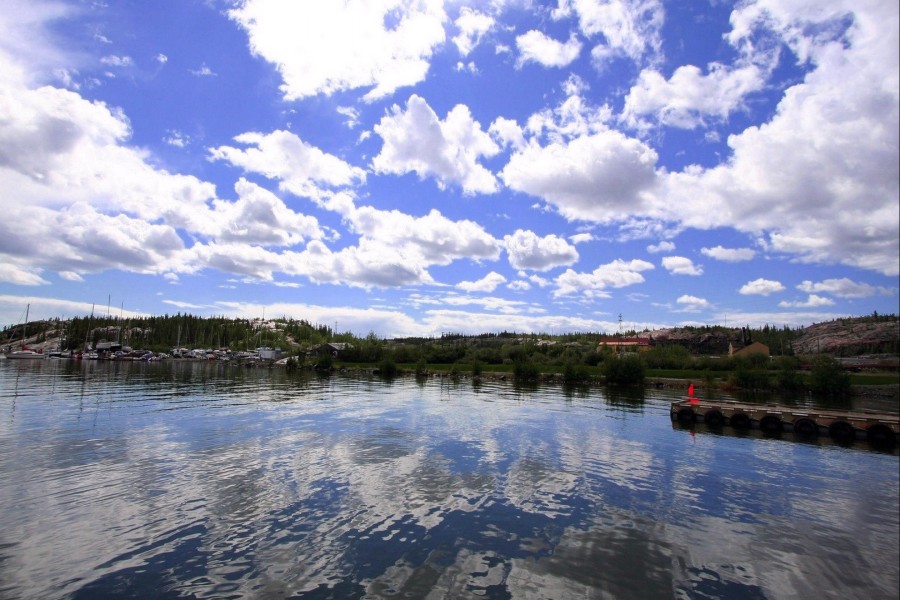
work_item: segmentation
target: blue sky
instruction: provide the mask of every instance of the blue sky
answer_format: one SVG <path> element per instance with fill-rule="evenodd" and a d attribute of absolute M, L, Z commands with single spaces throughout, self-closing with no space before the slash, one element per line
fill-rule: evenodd
<path fill-rule="evenodd" d="M 442 333 L 616 331 L 620 325 L 641 330 L 693 324 L 799 326 L 851 315 L 898 312 L 900 213 L 900 10 L 895 2 L 831 0 L 668 2 L 649 0 L 470 1 L 396 0 L 331 2 L 259 0 L 68 1 L 6 0 L 0 27 L 0 324 L 19 323 L 28 304 L 33 319 L 102 313 L 295 317 L 357 333 L 388 337 Z"/>

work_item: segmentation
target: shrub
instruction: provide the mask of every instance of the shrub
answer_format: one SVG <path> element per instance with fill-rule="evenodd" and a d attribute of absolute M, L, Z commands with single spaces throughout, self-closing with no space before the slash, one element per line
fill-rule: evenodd
<path fill-rule="evenodd" d="M 514 365 L 513 374 L 515 382 L 533 382 L 538 380 L 540 375 L 540 371 L 537 365 L 532 362 L 526 361 L 516 361 Z"/>
<path fill-rule="evenodd" d="M 577 364 L 573 362 L 567 362 L 564 367 L 562 378 L 564 383 L 574 384 L 581 383 L 586 383 L 591 379 L 587 367 L 582 364 Z"/>
<path fill-rule="evenodd" d="M 731 377 L 733 385 L 741 389 L 748 390 L 761 390 L 770 389 L 771 385 L 768 372 L 764 369 L 754 368 L 748 363 L 740 362 L 736 367 Z"/>
<path fill-rule="evenodd" d="M 811 387 L 814 392 L 821 395 L 834 398 L 848 396 L 850 392 L 850 378 L 838 360 L 826 355 L 820 355 L 814 361 L 811 374 Z"/>
<path fill-rule="evenodd" d="M 423 377 L 427 375 L 427 364 L 423 358 L 420 358 L 415 366 L 415 375 L 418 377 Z"/>
<path fill-rule="evenodd" d="M 603 374 L 607 384 L 618 385 L 629 385 L 642 384 L 645 376 L 644 371 L 644 364 L 638 355 L 630 354 L 619 358 L 612 358 L 608 359 L 603 362 Z"/>
<path fill-rule="evenodd" d="M 477 377 L 481 376 L 483 369 L 482 363 L 478 360 L 474 360 L 471 365 L 472 376 Z"/>
<path fill-rule="evenodd" d="M 799 371 L 800 363 L 799 359 L 793 357 L 783 356 L 776 359 L 775 363 L 776 371 L 776 381 L 778 389 L 789 391 L 795 391 L 803 388 L 804 384 L 803 379 Z"/>
<path fill-rule="evenodd" d="M 395 362 L 391 359 L 385 359 L 379 363 L 378 371 L 380 375 L 386 378 L 392 378 L 398 375 L 399 370 Z"/>

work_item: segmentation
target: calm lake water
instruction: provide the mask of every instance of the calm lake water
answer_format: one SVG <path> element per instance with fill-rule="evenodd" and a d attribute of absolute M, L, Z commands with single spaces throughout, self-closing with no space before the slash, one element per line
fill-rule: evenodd
<path fill-rule="evenodd" d="M 684 430 L 670 422 L 668 405 L 678 394 L 659 390 L 613 395 L 599 389 L 570 393 L 554 385 L 525 390 L 508 383 L 400 379 L 389 382 L 356 376 L 315 377 L 202 363 L 125 363 L 4 360 L 0 362 L 0 598 L 548 598 L 897 598 L 900 585 L 900 472 L 897 453 L 875 452 L 863 442 L 845 448 L 825 440 L 806 444 L 785 433 L 780 439 Z"/>

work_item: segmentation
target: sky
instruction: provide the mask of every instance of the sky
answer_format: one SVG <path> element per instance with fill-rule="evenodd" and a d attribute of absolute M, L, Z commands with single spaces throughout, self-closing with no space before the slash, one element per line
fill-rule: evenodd
<path fill-rule="evenodd" d="M 772 0 L 667 2 L 659 0 L 346 0 L 339 2 L 271 0 L 5 0 L 0 23 L 0 324 L 84 315 L 193 315 L 303 319 L 361 336 L 395 337 L 508 331 L 558 334 L 701 325 L 798 327 L 846 316 L 900 312 L 900 7 L 892 0 Z"/>

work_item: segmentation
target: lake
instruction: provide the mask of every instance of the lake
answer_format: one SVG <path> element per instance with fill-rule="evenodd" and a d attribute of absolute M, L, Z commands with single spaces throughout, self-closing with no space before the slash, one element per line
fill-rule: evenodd
<path fill-rule="evenodd" d="M 786 433 L 777 438 L 683 429 L 670 420 L 669 403 L 684 394 L 670 390 L 612 392 L 598 388 L 573 392 L 551 385 L 523 389 L 510 383 L 401 378 L 390 382 L 359 375 L 314 376 L 275 369 L 249 369 L 204 362 L 141 363 L 1 360 L 0 365 L 0 598 L 550 598 L 897 598 L 900 587 L 900 473 L 897 452 L 876 452 L 862 442 L 846 448 L 824 439 L 805 443 Z"/>

